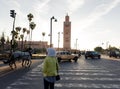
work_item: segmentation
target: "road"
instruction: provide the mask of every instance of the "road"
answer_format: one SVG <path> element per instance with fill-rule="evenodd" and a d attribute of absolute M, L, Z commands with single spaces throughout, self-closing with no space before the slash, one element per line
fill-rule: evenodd
<path fill-rule="evenodd" d="M 120 89 L 120 61 L 109 59 L 106 57 L 99 59 L 84 59 L 84 57 L 80 57 L 77 63 L 73 62 L 67 62 L 65 61 L 60 63 L 60 70 L 59 72 L 61 76 L 61 80 L 56 82 L 55 87 L 55 89 L 92 89 Z M 0 78 L 0 89 L 43 89 L 43 78 L 41 70 L 41 65 L 42 61 L 41 61 L 34 63 L 31 68 L 21 68 L 12 72 L 9 73 L 1 77 Z M 118 60 L 120 60 L 119 58 Z"/>

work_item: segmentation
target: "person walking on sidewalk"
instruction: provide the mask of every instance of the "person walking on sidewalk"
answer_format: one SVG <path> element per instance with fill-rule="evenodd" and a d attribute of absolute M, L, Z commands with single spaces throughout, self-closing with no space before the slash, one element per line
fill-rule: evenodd
<path fill-rule="evenodd" d="M 58 68 L 59 70 L 58 60 L 56 58 L 56 52 L 54 48 L 48 48 L 47 51 L 47 55 L 45 59 L 44 58 L 43 67 L 43 73 L 44 79 L 43 77 L 44 85 L 44 89 L 54 89 L 54 85 L 56 80 L 56 76 L 58 75 Z"/>

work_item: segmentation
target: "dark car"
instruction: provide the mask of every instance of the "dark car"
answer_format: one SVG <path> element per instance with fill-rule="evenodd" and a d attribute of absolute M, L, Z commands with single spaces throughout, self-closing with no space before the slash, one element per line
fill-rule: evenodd
<path fill-rule="evenodd" d="M 100 59 L 101 57 L 100 53 L 99 53 L 95 51 L 87 51 L 85 54 L 85 59 L 90 58 L 95 59 L 93 58 L 97 58 Z"/>
<path fill-rule="evenodd" d="M 118 51 L 110 51 L 109 53 L 109 57 L 113 57 L 118 58 L 119 57 L 120 59 L 120 52 Z"/>

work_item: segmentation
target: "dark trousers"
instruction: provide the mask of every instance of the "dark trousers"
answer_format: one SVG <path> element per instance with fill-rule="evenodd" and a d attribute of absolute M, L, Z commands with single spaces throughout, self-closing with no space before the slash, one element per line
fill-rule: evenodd
<path fill-rule="evenodd" d="M 49 82 L 44 79 L 44 89 L 54 89 L 54 83 Z"/>

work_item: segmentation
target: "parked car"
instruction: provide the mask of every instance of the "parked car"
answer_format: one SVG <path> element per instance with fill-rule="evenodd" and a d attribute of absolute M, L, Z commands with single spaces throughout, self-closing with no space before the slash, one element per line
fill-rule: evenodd
<path fill-rule="evenodd" d="M 118 51 L 110 51 L 109 53 L 109 57 L 113 57 L 118 58 L 119 57 L 120 59 L 120 52 Z"/>
<path fill-rule="evenodd" d="M 87 51 L 85 54 L 85 59 L 90 58 L 95 59 L 93 58 L 97 58 L 100 59 L 101 57 L 100 53 L 99 53 L 95 51 Z"/>
<path fill-rule="evenodd" d="M 76 63 L 79 57 L 78 54 L 73 54 L 68 51 L 58 51 L 57 54 L 57 58 L 59 62 L 62 60 L 68 60 L 69 61 L 74 60 Z"/>

